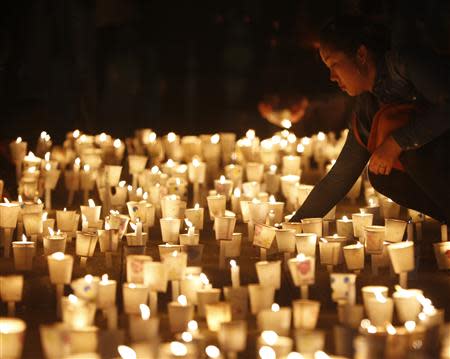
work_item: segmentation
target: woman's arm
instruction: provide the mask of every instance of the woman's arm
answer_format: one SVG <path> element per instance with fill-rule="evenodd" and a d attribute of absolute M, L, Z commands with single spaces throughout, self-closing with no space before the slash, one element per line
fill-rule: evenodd
<path fill-rule="evenodd" d="M 330 171 L 314 188 L 301 207 L 290 220 L 293 221 L 298 221 L 303 218 L 322 217 L 326 215 L 349 191 L 362 172 L 370 157 L 370 153 L 358 143 L 352 131 L 350 131 L 345 144 L 336 162 Z"/>
<path fill-rule="evenodd" d="M 424 111 L 419 113 L 405 126 L 395 131 L 392 135 L 395 140 L 400 146 L 404 150 L 412 149 L 420 147 L 431 141 L 450 129 L 450 65 L 447 59 L 437 55 L 430 50 L 426 51 L 415 48 L 413 52 L 404 50 L 400 51 L 394 55 L 394 64 L 401 75 L 405 77 L 413 84 L 415 88 L 430 104 Z"/>

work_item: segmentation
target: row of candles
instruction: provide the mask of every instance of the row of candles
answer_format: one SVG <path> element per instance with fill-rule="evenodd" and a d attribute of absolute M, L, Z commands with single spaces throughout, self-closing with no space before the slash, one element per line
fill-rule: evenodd
<path fill-rule="evenodd" d="M 348 218 L 336 220 L 336 235 L 328 235 L 330 218 L 303 219 L 301 223 L 287 222 L 286 210 L 296 208 L 310 188 L 300 184 L 300 160 L 288 161 L 283 158 L 283 168 L 289 168 L 285 163 L 295 163 L 269 191 L 271 175 L 278 176 L 273 163 L 266 174 L 264 163 L 245 162 L 247 182 L 242 182 L 242 167 L 236 163 L 225 167 L 225 176 L 214 181 L 214 190 L 205 198 L 216 237 L 220 244 L 220 265 L 224 266 L 226 257 L 239 257 L 243 234 L 235 233 L 236 220 L 240 219 L 248 225 L 248 241 L 260 250 L 261 261 L 255 264 L 259 283 L 241 287 L 238 265 L 234 259 L 230 263 L 231 287 L 224 288 L 225 302 L 219 301 L 223 290 L 212 287 L 200 266 L 187 266 L 194 258 L 201 265 L 200 233 L 204 222 L 204 210 L 198 204 L 192 208 L 186 208 L 187 185 L 181 187 L 181 177 L 175 172 L 152 169 L 153 181 L 148 193 L 126 188 L 130 201 L 113 202 L 105 189 L 116 185 L 120 189 L 121 166 L 104 166 L 103 171 L 103 186 L 98 190 L 104 206 L 98 206 L 91 200 L 77 212 L 68 210 L 56 211 L 52 222 L 42 217 L 43 204 L 20 201 L 0 204 L 0 223 L 4 236 L 4 248 L 8 247 L 15 229 L 20 232 L 22 224 L 30 240 L 12 242 L 16 270 L 31 270 L 38 239 L 43 238 L 44 253 L 48 256 L 49 279 L 56 287 L 57 311 L 71 330 L 82 331 L 84 336 L 95 336 L 94 317 L 97 308 L 107 317 L 109 330 L 117 327 L 117 308 L 115 302 L 117 282 L 105 276 L 100 278 L 89 275 L 72 281 L 73 256 L 65 253 L 66 244 L 75 238 L 75 254 L 80 257 L 80 266 L 85 267 L 87 258 L 94 255 L 97 242 L 105 256 L 106 267 L 112 267 L 112 254 L 117 252 L 124 236 L 129 247 L 144 247 L 149 244 L 150 231 L 159 216 L 163 244 L 159 246 L 160 263 L 143 254 L 127 256 L 127 282 L 122 285 L 124 311 L 129 317 L 129 331 L 132 341 L 150 341 L 158 336 L 158 292 L 167 292 L 167 282 L 171 283 L 172 302 L 168 306 L 169 326 L 179 341 L 159 346 L 161 357 L 198 357 L 197 346 L 191 345 L 195 337 L 201 335 L 193 321 L 195 311 L 198 318 L 205 318 L 209 331 L 216 332 L 222 350 L 230 357 L 245 349 L 247 328 L 245 321 L 249 300 L 251 314 L 256 315 L 259 330 L 263 331 L 257 342 L 260 357 L 300 357 L 293 353 L 293 340 L 288 337 L 293 312 L 297 351 L 324 359 L 324 332 L 315 330 L 321 302 L 309 300 L 308 286 L 315 284 L 316 248 L 318 243 L 321 264 L 330 271 L 333 298 L 339 305 L 340 316 L 341 323 L 353 327 L 361 326 L 360 331 L 365 334 L 402 332 L 392 326 L 393 299 L 387 297 L 387 288 L 363 288 L 364 305 L 369 319 L 364 321 L 362 306 L 356 305 L 355 277 L 364 267 L 365 254 L 371 254 L 374 275 L 378 267 L 389 266 L 399 275 L 401 287 L 394 294 L 398 317 L 409 333 L 413 324 L 405 324 L 420 320 L 431 326 L 442 323 L 442 312 L 435 309 L 422 293 L 407 296 L 407 273 L 414 269 L 414 247 L 410 223 L 386 217 L 385 226 L 372 226 L 374 218 L 380 217 L 379 208 L 373 204 Z M 303 298 L 293 302 L 292 307 L 280 308 L 274 301 L 274 296 L 281 284 L 281 261 L 267 261 L 267 254 L 275 243 L 284 256 L 284 264 Z M 14 314 L 14 303 L 20 301 L 23 284 L 23 276 L 2 277 L 2 287 L 11 289 L 1 292 L 1 299 L 8 303 L 9 313 Z M 200 199 L 199 193 L 207 165 L 194 157 L 188 168 L 195 199 Z M 408 305 L 418 302 L 423 310 L 405 319 L 399 297 L 412 297 Z M 269 193 L 277 194 L 280 187 L 288 203 L 269 199 Z M 133 171 L 129 155 L 130 172 L 135 185 L 140 184 L 138 176 L 146 165 L 139 171 Z M 344 262 L 351 273 L 333 273 L 334 268 Z M 122 347 L 121 357 L 132 358 L 133 349 Z M 45 327 L 47 334 L 66 330 L 60 326 Z M 74 294 L 63 298 L 64 287 L 70 283 Z M 17 335 L 23 335 L 25 324 L 18 319 L 13 323 L 20 328 Z M 223 355 L 218 348 L 209 346 L 209 352 L 219 357 Z M 392 201 L 385 201 L 384 214 L 394 207 Z M 248 132 L 243 144 L 253 143 L 252 135 Z M 169 181 L 174 178 L 180 180 L 171 191 Z M 184 220 L 188 228 L 187 233 L 179 234 Z M 83 350 L 95 350 L 92 339 Z M 103 221 L 100 217 L 105 205 L 108 212 Z M 50 346 L 44 340 L 43 346 L 49 356 Z M 10 334 L 7 328 L 0 333 L 6 338 Z M 152 186 L 159 189 L 157 196 L 152 194 Z M 443 226 L 443 243 L 448 243 Z M 126 206 L 129 215 L 119 213 Z M 127 234 L 128 223 L 134 231 Z M 82 223 L 81 231 L 77 231 L 80 218 Z M 15 340 L 16 353 L 21 351 Z M 406 230 L 408 241 L 402 241 Z M 347 323 L 348 318 L 355 320 L 352 324 Z M 55 219 L 58 231 L 54 232 Z M 196 169 L 198 176 L 191 175 Z M 232 211 L 226 209 L 228 202 Z"/>

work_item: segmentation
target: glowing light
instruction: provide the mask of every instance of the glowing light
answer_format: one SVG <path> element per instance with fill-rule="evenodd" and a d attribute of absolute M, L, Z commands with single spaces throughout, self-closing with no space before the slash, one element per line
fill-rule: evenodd
<path fill-rule="evenodd" d="M 287 359 L 304 359 L 304 356 L 297 352 L 291 352 L 291 354 L 290 352 L 286 358 Z"/>
<path fill-rule="evenodd" d="M 22 234 L 22 242 L 26 242 L 27 240 L 27 238 L 25 234 Z"/>
<path fill-rule="evenodd" d="M 237 187 L 238 188 L 235 188 L 233 192 L 233 196 L 236 198 L 239 198 L 241 195 L 241 189 Z"/>
<path fill-rule="evenodd" d="M 78 299 L 75 295 L 71 294 L 68 297 L 68 299 L 71 304 L 75 304 L 78 303 Z"/>
<path fill-rule="evenodd" d="M 84 172 L 89 172 L 90 170 L 90 165 L 89 164 L 85 164 L 83 167 Z"/>
<path fill-rule="evenodd" d="M 204 286 L 206 286 L 210 284 L 209 280 L 205 274 L 203 273 L 200 274 L 200 279 Z"/>
<path fill-rule="evenodd" d="M 46 152 L 44 156 L 44 160 L 47 162 L 51 161 L 50 160 L 50 156 L 51 156 L 50 152 Z"/>
<path fill-rule="evenodd" d="M 213 345 L 210 345 L 205 348 L 205 352 L 209 359 L 210 358 L 214 358 L 212 359 L 219 358 L 221 354 L 221 353 L 218 347 L 217 347 Z"/>
<path fill-rule="evenodd" d="M 18 144 L 22 142 L 23 141 L 21 137 L 17 137 L 16 142 Z"/>
<path fill-rule="evenodd" d="M 55 232 L 54 231 L 51 227 L 48 227 L 48 231 L 50 236 L 54 236 Z"/>
<path fill-rule="evenodd" d="M 280 307 L 279 304 L 275 303 L 273 303 L 271 307 L 271 311 L 274 312 L 278 312 L 280 311 Z"/>
<path fill-rule="evenodd" d="M 197 203 L 194 205 L 194 209 L 199 209 L 200 207 L 199 203 Z"/>
<path fill-rule="evenodd" d="M 330 358 L 325 352 L 321 351 L 316 351 L 314 354 L 314 359 L 330 359 Z"/>
<path fill-rule="evenodd" d="M 231 260 L 230 261 L 230 266 L 233 268 L 237 267 L 237 264 L 235 260 L 233 259 Z"/>
<path fill-rule="evenodd" d="M 297 261 L 305 261 L 306 257 L 304 253 L 299 253 L 296 257 Z"/>
<path fill-rule="evenodd" d="M 317 139 L 320 141 L 324 141 L 326 138 L 326 136 L 324 132 L 319 132 L 317 135 Z"/>
<path fill-rule="evenodd" d="M 95 203 L 93 199 L 89 199 L 88 202 L 88 204 L 90 208 L 95 208 L 95 206 L 96 208 Z"/>
<path fill-rule="evenodd" d="M 137 355 L 135 351 L 131 348 L 127 346 L 123 345 L 119 345 L 118 348 L 118 352 L 122 359 L 136 359 L 137 357 Z"/>
<path fill-rule="evenodd" d="M 80 134 L 80 130 L 76 129 L 78 130 L 74 130 L 73 133 L 73 137 L 74 139 L 78 139 L 81 133 Z"/>
<path fill-rule="evenodd" d="M 180 342 L 176 341 L 170 343 L 170 347 L 171 353 L 175 356 L 183 356 L 187 355 L 188 351 L 186 345 Z"/>
<path fill-rule="evenodd" d="M 192 342 L 193 338 L 192 334 L 189 332 L 183 332 L 181 336 L 181 339 L 185 342 Z"/>
<path fill-rule="evenodd" d="M 154 165 L 151 169 L 151 173 L 155 175 L 159 173 L 160 172 L 159 167 L 155 165 L 155 167 Z"/>
<path fill-rule="evenodd" d="M 269 198 L 269 202 L 272 203 L 276 203 L 276 199 L 274 195 L 271 195 Z"/>
<path fill-rule="evenodd" d="M 148 320 L 150 318 L 151 314 L 150 308 L 145 304 L 140 304 L 139 307 L 141 315 L 142 320 Z"/>
<path fill-rule="evenodd" d="M 105 142 L 107 139 L 107 134 L 103 132 L 99 135 L 99 138 L 100 142 Z"/>
<path fill-rule="evenodd" d="M 349 222 L 349 218 L 348 217 L 344 215 L 342 218 L 342 221 L 347 222 Z"/>
<path fill-rule="evenodd" d="M 397 332 L 396 328 L 391 324 L 389 324 L 386 326 L 386 330 L 389 335 L 395 335 Z"/>
<path fill-rule="evenodd" d="M 122 143 L 120 139 L 115 139 L 113 143 L 113 147 L 116 149 L 119 149 L 122 145 Z"/>
<path fill-rule="evenodd" d="M 157 137 L 157 134 L 155 132 L 151 132 L 148 136 L 149 143 L 150 142 L 155 142 Z"/>
<path fill-rule="evenodd" d="M 188 302 L 187 304 L 187 299 L 185 295 L 180 295 L 179 297 L 178 295 L 177 301 L 180 305 L 185 306 L 187 306 Z"/>
<path fill-rule="evenodd" d="M 371 334 L 373 334 L 377 333 L 377 329 L 374 325 L 370 325 L 367 329 L 367 332 Z"/>
<path fill-rule="evenodd" d="M 304 152 L 305 148 L 303 144 L 301 143 L 300 142 L 297 146 L 296 151 L 301 154 L 302 153 Z"/>
<path fill-rule="evenodd" d="M 103 274 L 101 278 L 101 282 L 106 283 L 107 283 L 109 278 L 108 275 L 109 274 L 104 273 L 106 274 Z"/>
<path fill-rule="evenodd" d="M 89 274 L 88 274 L 84 276 L 84 280 L 88 283 L 92 283 L 93 281 L 93 276 Z"/>
<path fill-rule="evenodd" d="M 194 332 L 198 330 L 198 325 L 197 321 L 194 320 L 190 320 L 188 323 L 188 329 L 189 331 Z"/>
<path fill-rule="evenodd" d="M 296 135 L 292 133 L 290 133 L 287 138 L 288 142 L 292 144 L 293 143 L 295 143 L 297 139 Z"/>
<path fill-rule="evenodd" d="M 305 147 L 310 144 L 311 140 L 309 137 L 303 137 L 301 140 L 301 142 Z"/>
<path fill-rule="evenodd" d="M 406 321 L 404 324 L 405 329 L 409 332 L 413 332 L 415 330 L 416 326 L 416 322 L 414 321 Z"/>
<path fill-rule="evenodd" d="M 175 141 L 177 137 L 177 135 L 173 132 L 171 132 L 167 134 L 167 139 L 169 143 L 171 143 Z"/>
<path fill-rule="evenodd" d="M 64 259 L 65 257 L 64 253 L 60 252 L 56 252 L 51 255 L 53 259 L 60 261 Z"/>
<path fill-rule="evenodd" d="M 262 346 L 259 351 L 259 354 L 260 358 L 265 359 L 276 359 L 276 355 L 275 350 L 268 346 Z"/>
<path fill-rule="evenodd" d="M 280 123 L 282 127 L 287 129 L 291 128 L 292 124 L 290 120 L 288 119 L 284 119 L 280 121 L 282 122 Z"/>
<path fill-rule="evenodd" d="M 220 135 L 218 134 L 214 134 L 213 137 L 212 135 L 210 140 L 212 144 L 218 144 L 220 140 Z"/>
<path fill-rule="evenodd" d="M 268 330 L 270 331 L 263 331 L 261 334 L 261 336 L 265 343 L 271 346 L 275 345 L 278 340 L 278 334 L 274 331 Z"/>
<path fill-rule="evenodd" d="M 381 303 L 385 303 L 387 302 L 387 298 L 383 295 L 381 291 L 378 291 L 374 292 L 375 297 L 377 301 Z"/>
<path fill-rule="evenodd" d="M 254 139 L 256 135 L 255 130 L 251 129 L 249 129 L 246 133 L 246 137 L 247 139 L 252 140 Z"/>
<path fill-rule="evenodd" d="M 366 329 L 366 330 L 370 327 L 371 323 L 369 319 L 363 319 L 360 324 L 361 328 Z"/>

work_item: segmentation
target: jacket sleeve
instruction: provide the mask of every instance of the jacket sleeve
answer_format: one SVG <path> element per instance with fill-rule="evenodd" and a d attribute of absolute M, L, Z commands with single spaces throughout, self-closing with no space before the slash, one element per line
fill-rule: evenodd
<path fill-rule="evenodd" d="M 370 157 L 370 153 L 358 143 L 352 131 L 350 131 L 345 144 L 336 162 L 330 171 L 314 188 L 301 207 L 294 215 L 290 221 L 298 221 L 303 218 L 322 217 L 326 215 L 348 192 L 362 172 Z"/>
<path fill-rule="evenodd" d="M 417 92 L 428 102 L 428 106 L 424 110 L 420 112 L 405 126 L 395 131 L 392 135 L 398 144 L 405 150 L 417 148 L 422 146 L 431 141 L 450 129 L 450 66 L 448 61 L 444 58 L 437 55 L 430 50 L 426 51 L 417 49 L 413 51 L 399 51 L 394 55 L 395 61 L 395 65 L 399 71 L 414 87 Z"/>

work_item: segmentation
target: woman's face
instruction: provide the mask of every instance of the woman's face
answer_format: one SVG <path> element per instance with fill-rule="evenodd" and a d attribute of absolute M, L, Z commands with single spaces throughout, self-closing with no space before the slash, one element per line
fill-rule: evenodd
<path fill-rule="evenodd" d="M 359 70 L 357 63 L 359 59 L 353 58 L 341 51 L 333 50 L 327 47 L 320 47 L 320 55 L 324 64 L 330 69 L 330 80 L 336 82 L 342 90 L 346 92 L 351 96 L 356 96 L 368 90 L 367 85 L 367 78 Z"/>

